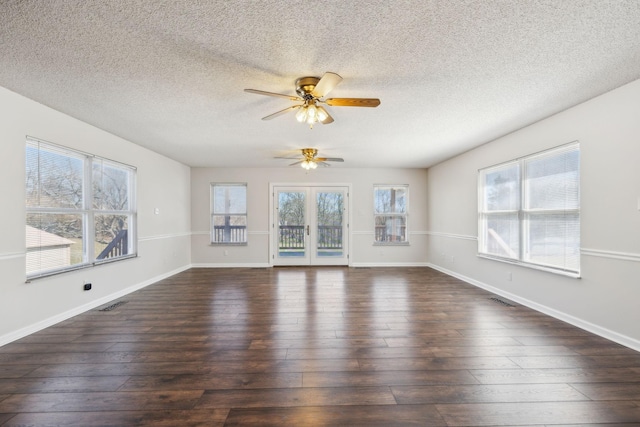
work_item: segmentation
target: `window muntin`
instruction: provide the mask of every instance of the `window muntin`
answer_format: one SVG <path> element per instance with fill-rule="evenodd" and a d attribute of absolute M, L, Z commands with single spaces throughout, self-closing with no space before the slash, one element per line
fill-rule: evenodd
<path fill-rule="evenodd" d="M 211 244 L 247 244 L 247 185 L 244 183 L 215 183 L 211 185 Z"/>
<path fill-rule="evenodd" d="M 26 142 L 25 160 L 26 180 L 25 184 L 26 214 L 26 273 L 28 278 L 40 277 L 98 263 L 135 255 L 135 240 L 132 236 L 136 219 L 134 194 L 135 184 L 135 168 L 34 139 L 29 137 Z"/>
<path fill-rule="evenodd" d="M 407 223 L 408 215 L 408 185 L 374 185 L 374 243 L 379 244 L 404 244 L 408 243 Z"/>
<path fill-rule="evenodd" d="M 580 159 L 578 142 L 479 171 L 479 254 L 577 275 L 580 270 L 580 208 L 579 173 Z"/>

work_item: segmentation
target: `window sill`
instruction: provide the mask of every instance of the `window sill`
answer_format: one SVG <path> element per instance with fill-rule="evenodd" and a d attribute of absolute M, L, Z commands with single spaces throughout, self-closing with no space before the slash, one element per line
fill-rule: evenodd
<path fill-rule="evenodd" d="M 375 242 L 374 241 L 373 246 L 410 246 L 410 243 L 408 242 Z"/>
<path fill-rule="evenodd" d="M 31 276 L 26 277 L 25 283 L 30 283 L 33 281 L 53 276 L 71 272 L 88 268 L 109 264 L 116 262 L 137 258 L 139 254 L 135 253 L 133 254 L 119 257 L 100 261 L 96 261 L 92 263 L 83 264 L 79 264 L 69 268 L 62 269 L 45 272 Z"/>
<path fill-rule="evenodd" d="M 477 257 L 496 261 L 536 270 L 548 272 L 559 275 L 577 279 L 581 279 L 580 273 L 578 272 L 563 270 L 551 267 L 547 267 L 542 265 L 533 264 L 516 260 L 515 260 L 493 256 L 481 253 L 477 253 Z"/>

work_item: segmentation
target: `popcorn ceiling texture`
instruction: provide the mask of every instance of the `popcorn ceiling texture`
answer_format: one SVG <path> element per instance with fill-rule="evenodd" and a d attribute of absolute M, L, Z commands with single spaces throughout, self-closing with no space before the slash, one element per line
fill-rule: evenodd
<path fill-rule="evenodd" d="M 306 146 L 319 148 L 322 155 L 345 158 L 345 164 L 333 167 L 426 167 L 551 115 L 640 77 L 640 2 L 619 0 L 479 1 L 423 0 L 278 1 L 38 0 L 7 0 L 0 2 L 0 85 L 100 128 L 192 166 L 231 167 L 235 166 L 278 167 L 288 163 L 272 157 Z M 336 122 L 309 128 L 296 122 L 293 113 L 265 122 L 260 118 L 289 106 L 288 100 L 244 93 L 244 87 L 294 95 L 294 79 L 309 75 L 321 76 L 325 71 L 337 72 L 345 80 L 329 94 L 333 97 L 378 97 L 382 102 L 379 108 L 327 107 Z"/>

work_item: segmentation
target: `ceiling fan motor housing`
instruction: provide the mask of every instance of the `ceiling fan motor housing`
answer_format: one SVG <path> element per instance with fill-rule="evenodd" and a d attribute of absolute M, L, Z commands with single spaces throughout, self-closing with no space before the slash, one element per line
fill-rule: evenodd
<path fill-rule="evenodd" d="M 317 149 L 311 148 L 305 148 L 301 150 L 303 155 L 307 161 L 311 161 L 316 157 L 317 153 Z"/>
<path fill-rule="evenodd" d="M 320 79 L 317 77 L 301 77 L 296 80 L 296 93 L 300 96 L 306 100 L 312 99 L 315 97 L 310 93 L 314 90 Z"/>

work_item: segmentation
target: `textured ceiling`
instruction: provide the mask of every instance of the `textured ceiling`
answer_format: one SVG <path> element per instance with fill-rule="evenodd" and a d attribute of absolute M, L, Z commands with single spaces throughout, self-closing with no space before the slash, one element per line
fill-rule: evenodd
<path fill-rule="evenodd" d="M 272 158 L 302 147 L 317 147 L 322 155 L 345 158 L 345 163 L 333 167 L 426 167 L 546 117 L 640 77 L 640 3 L 636 0 L 463 1 L 443 0 L 253 1 L 61 0 L 1 0 L 0 5 L 0 85 L 91 124 L 191 166 L 286 166 L 288 162 Z M 311 129 L 295 121 L 293 113 L 264 122 L 260 118 L 289 106 L 289 100 L 244 93 L 244 87 L 294 95 L 294 79 L 309 75 L 321 76 L 326 71 L 338 72 L 345 80 L 329 94 L 333 97 L 380 97 L 379 108 L 328 107 L 336 122 Z"/>

